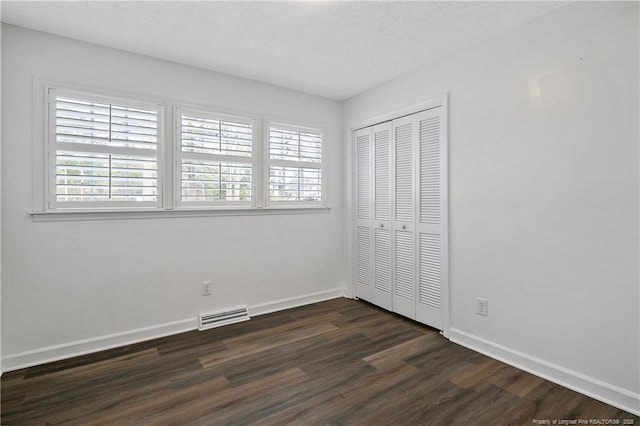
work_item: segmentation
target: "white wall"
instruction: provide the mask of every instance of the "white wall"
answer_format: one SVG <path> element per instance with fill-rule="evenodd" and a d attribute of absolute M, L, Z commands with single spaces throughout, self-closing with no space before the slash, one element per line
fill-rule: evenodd
<path fill-rule="evenodd" d="M 2 283 L 2 348 L 6 369 L 118 343 L 193 326 L 198 313 L 246 304 L 261 311 L 343 294 L 345 276 L 335 265 L 342 262 L 342 209 L 340 195 L 343 168 L 340 155 L 341 125 L 341 103 L 285 89 L 3 24 L 2 29 L 2 105 Z M 330 195 L 328 213 L 161 219 L 34 223 L 31 218 L 31 188 L 32 76 L 122 92 L 208 104 L 307 122 L 324 124 L 328 146 L 328 176 Z M 200 282 L 211 278 L 215 285 L 212 297 L 200 297 Z M 136 329 L 137 333 L 118 336 Z M 272 304 L 290 298 L 294 301 Z"/>
<path fill-rule="evenodd" d="M 575 3 L 424 69 L 417 70 L 346 101 L 344 113 L 345 138 L 350 138 L 349 127 L 362 120 L 429 99 L 449 91 L 451 327 L 451 338 L 630 410 L 640 411 L 639 298 L 638 75 L 638 3 L 599 3 Z M 476 316 L 476 296 L 489 299 L 489 318 Z M 345 156 L 350 156 L 350 147 L 345 147 Z"/>

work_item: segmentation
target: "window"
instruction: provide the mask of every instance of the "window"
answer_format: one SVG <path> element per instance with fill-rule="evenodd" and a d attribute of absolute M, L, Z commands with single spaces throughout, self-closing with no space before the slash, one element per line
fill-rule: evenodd
<path fill-rule="evenodd" d="M 219 116 L 200 112 L 178 110 L 180 172 L 179 170 L 179 205 L 251 205 L 253 200 L 253 122 L 249 119 Z"/>
<path fill-rule="evenodd" d="M 59 217 L 89 219 L 107 217 L 126 217 L 133 211 L 138 217 L 177 216 L 205 216 L 216 210 L 245 214 L 258 210 L 315 209 L 326 206 L 326 195 L 324 134 L 320 129 L 266 121 L 256 114 L 238 114 L 202 105 L 181 104 L 168 99 L 143 98 L 75 87 L 51 85 L 36 81 L 42 91 L 35 98 L 36 122 L 44 125 L 34 127 L 33 174 L 33 215 L 44 220 L 59 220 L 47 213 L 66 213 Z"/>
<path fill-rule="evenodd" d="M 112 99 L 50 89 L 49 94 L 50 127 L 49 170 L 49 208 L 134 207 L 159 207 L 161 203 L 159 160 L 162 111 L 158 105 Z"/>
<path fill-rule="evenodd" d="M 268 143 L 268 199 L 270 204 L 303 203 L 320 204 L 323 199 L 323 134 L 321 130 L 273 123 L 267 123 Z"/>

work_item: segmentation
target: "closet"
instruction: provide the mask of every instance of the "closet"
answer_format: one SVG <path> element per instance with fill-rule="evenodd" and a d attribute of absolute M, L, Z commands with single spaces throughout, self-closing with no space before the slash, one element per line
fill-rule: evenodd
<path fill-rule="evenodd" d="M 443 329 L 443 302 L 448 294 L 446 149 L 444 133 L 444 106 L 440 105 L 426 110 L 354 131 L 355 155 L 355 269 L 356 297 L 439 329 Z"/>

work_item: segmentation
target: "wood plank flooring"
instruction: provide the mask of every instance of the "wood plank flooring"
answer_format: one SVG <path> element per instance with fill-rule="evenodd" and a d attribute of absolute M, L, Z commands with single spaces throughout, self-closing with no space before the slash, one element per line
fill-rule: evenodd
<path fill-rule="evenodd" d="M 78 424 L 91 425 L 137 424 L 142 425 L 286 425 L 358 424 L 367 425 L 531 425 L 536 420 L 563 420 L 618 419 L 622 425 L 625 418 L 640 426 L 637 417 L 447 341 L 434 330 L 362 302 L 342 298 L 254 318 L 250 321 L 202 332 L 195 331 L 8 373 L 1 380 L 1 420 L 4 425 Z"/>

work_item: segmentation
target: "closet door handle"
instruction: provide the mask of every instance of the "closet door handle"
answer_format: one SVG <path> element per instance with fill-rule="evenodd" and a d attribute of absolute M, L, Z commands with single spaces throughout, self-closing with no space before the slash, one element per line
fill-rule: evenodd
<path fill-rule="evenodd" d="M 382 222 L 380 225 L 380 228 L 384 228 L 384 224 Z"/>
<path fill-rule="evenodd" d="M 406 229 L 406 225 L 403 225 L 402 228 L 404 231 Z"/>

